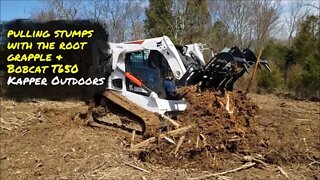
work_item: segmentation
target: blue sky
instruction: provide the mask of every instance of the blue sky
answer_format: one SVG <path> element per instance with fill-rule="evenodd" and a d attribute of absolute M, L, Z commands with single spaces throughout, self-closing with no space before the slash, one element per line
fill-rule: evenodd
<path fill-rule="evenodd" d="M 41 9 L 44 5 L 44 1 L 42 0 L 0 0 L 0 5 L 1 9 L 0 20 L 3 21 L 7 21 L 19 18 L 29 18 L 33 11 Z"/>
<path fill-rule="evenodd" d="M 32 13 L 33 12 L 42 9 L 45 5 L 45 4 L 43 0 L 0 0 L 0 5 L 1 9 L 0 20 L 3 21 L 7 21 L 19 18 L 29 18 Z M 282 0 L 282 6 L 284 6 L 283 11 L 284 15 L 286 14 L 285 10 L 288 10 L 288 6 L 290 2 L 295 0 Z M 306 2 L 311 2 L 309 3 L 317 5 L 319 4 L 319 0 L 306 0 Z"/>

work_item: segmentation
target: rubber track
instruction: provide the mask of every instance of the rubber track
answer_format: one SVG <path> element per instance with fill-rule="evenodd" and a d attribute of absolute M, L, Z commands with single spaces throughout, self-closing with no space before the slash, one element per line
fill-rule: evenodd
<path fill-rule="evenodd" d="M 141 107 L 137 105 L 123 96 L 114 91 L 108 90 L 110 91 L 106 91 L 103 95 L 105 97 L 116 104 L 122 107 L 126 110 L 132 113 L 141 119 L 144 124 L 144 130 L 143 135 L 146 136 L 156 136 L 159 132 L 159 130 L 161 126 L 161 121 L 159 116 L 155 113 L 148 111 Z"/>

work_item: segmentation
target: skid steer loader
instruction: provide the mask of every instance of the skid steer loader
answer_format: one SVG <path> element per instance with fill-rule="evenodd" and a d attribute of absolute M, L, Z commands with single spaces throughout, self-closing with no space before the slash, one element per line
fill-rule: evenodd
<path fill-rule="evenodd" d="M 170 39 L 166 36 L 148 39 L 119 43 L 109 43 L 104 40 L 108 37 L 101 25 L 93 23 L 89 21 L 78 21 L 72 22 L 58 21 L 42 23 L 34 23 L 29 20 L 17 20 L 8 24 L 8 29 L 37 29 L 50 26 L 51 32 L 57 28 L 50 23 L 59 24 L 58 28 L 77 29 L 80 25 L 84 27 L 92 27 L 98 32 L 94 37 L 90 39 L 92 50 L 75 57 L 83 60 L 81 65 L 89 69 L 82 73 L 91 77 L 103 77 L 107 79 L 105 86 L 100 89 L 94 90 L 94 106 L 89 106 L 92 116 L 96 123 L 110 125 L 122 128 L 131 131 L 137 129 L 141 134 L 148 135 L 154 134 L 158 132 L 162 125 L 161 117 L 170 112 L 180 112 L 185 110 L 187 106 L 185 99 L 181 96 L 171 96 L 176 86 L 198 85 L 201 90 L 211 89 L 223 91 L 232 91 L 234 83 L 242 76 L 246 73 L 251 66 L 256 63 L 257 59 L 253 52 L 249 49 L 240 50 L 237 46 L 230 49 L 225 49 L 221 52 L 215 54 L 206 62 L 202 53 L 208 49 L 205 45 L 198 43 L 181 46 L 182 45 L 174 45 Z M 125 116 L 115 123 L 111 121 L 112 117 L 108 116 L 107 110 Z M 264 66 L 270 71 L 267 61 L 261 59 L 258 64 Z M 72 59 L 76 54 L 66 54 Z M 92 91 L 86 91 L 87 95 L 91 96 Z M 90 58 L 86 58 L 87 53 L 91 55 Z"/>
<path fill-rule="evenodd" d="M 248 49 L 241 51 L 237 46 L 230 49 L 226 49 L 222 52 L 216 54 L 206 63 L 203 56 L 204 46 L 198 43 L 182 46 L 174 45 L 168 37 L 164 36 L 155 38 L 128 42 L 120 43 L 109 43 L 110 48 L 108 52 L 105 52 L 104 58 L 99 58 L 99 66 L 105 74 L 107 80 L 106 90 L 95 97 L 95 107 L 92 113 L 93 118 L 96 123 L 111 125 L 122 128 L 126 130 L 134 130 L 148 136 L 158 133 L 162 125 L 161 116 L 168 112 L 175 112 L 184 111 L 187 107 L 185 99 L 181 96 L 178 98 L 173 98 L 168 95 L 166 84 L 168 77 L 174 78 L 174 86 L 185 86 L 198 84 L 201 89 L 232 90 L 234 82 L 243 75 L 256 62 L 256 58 L 253 52 Z M 101 113 L 101 107 L 104 108 L 108 106 L 118 111 L 121 109 L 129 117 L 123 118 L 119 123 L 110 122 L 111 118 L 102 118 L 105 113 Z M 266 60 L 260 60 L 260 64 L 270 69 Z M 102 49 L 96 52 L 104 52 Z"/>

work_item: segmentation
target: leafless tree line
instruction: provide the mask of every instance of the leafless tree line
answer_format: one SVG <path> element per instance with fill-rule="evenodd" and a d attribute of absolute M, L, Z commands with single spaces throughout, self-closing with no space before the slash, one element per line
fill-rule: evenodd
<path fill-rule="evenodd" d="M 83 1 L 79 0 L 46 0 L 46 7 L 42 10 L 33 14 L 33 18 L 37 21 L 41 21 L 56 20 L 56 19 L 63 20 L 89 19 L 94 21 L 99 22 L 104 26 L 111 36 L 109 40 L 114 42 L 118 42 L 125 41 L 133 39 L 140 39 L 144 37 L 144 33 L 143 24 L 145 7 L 142 5 L 147 2 L 143 0 L 94 0 Z"/>
<path fill-rule="evenodd" d="M 252 46 L 258 49 L 264 45 L 268 39 L 279 36 L 279 34 L 285 34 L 290 44 L 298 26 L 302 19 L 313 9 L 319 10 L 319 5 L 312 4 L 308 1 L 299 0 L 286 2 L 286 7 L 282 6 L 281 0 L 223 0 L 209 0 L 207 2 L 210 15 L 209 20 L 211 26 L 218 21 L 223 22 L 234 37 L 233 38 L 234 43 L 242 48 Z M 108 31 L 110 35 L 110 41 L 119 42 L 145 38 L 144 24 L 145 14 L 145 10 L 148 6 L 148 0 L 89 0 L 85 1 L 77 0 L 46 0 L 47 7 L 33 15 L 36 20 L 43 21 L 57 19 L 71 20 L 80 19 L 90 19 L 102 23 Z M 174 0 L 172 10 L 174 21 L 171 26 L 176 42 L 184 43 L 183 36 L 188 28 L 188 22 L 193 18 L 186 14 L 188 0 Z M 203 41 L 210 42 L 210 37 L 204 35 Z M 286 12 L 285 18 L 281 18 Z"/>

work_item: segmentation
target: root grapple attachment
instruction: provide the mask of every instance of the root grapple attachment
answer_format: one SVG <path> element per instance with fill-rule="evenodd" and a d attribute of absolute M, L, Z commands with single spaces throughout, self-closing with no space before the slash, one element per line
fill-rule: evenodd
<path fill-rule="evenodd" d="M 257 58 L 253 52 L 248 48 L 241 50 L 236 46 L 229 49 L 225 49 L 221 52 L 217 54 L 204 66 L 197 64 L 192 64 L 187 68 L 187 72 L 184 77 L 182 77 L 178 85 L 191 85 L 200 84 L 200 90 L 213 89 L 223 91 L 232 91 L 235 82 L 247 72 L 249 72 L 250 67 L 254 65 L 257 61 Z M 267 61 L 263 59 L 259 59 L 258 67 L 264 66 L 266 68 L 271 71 Z M 197 56 L 193 54 L 191 57 L 197 59 Z"/>

